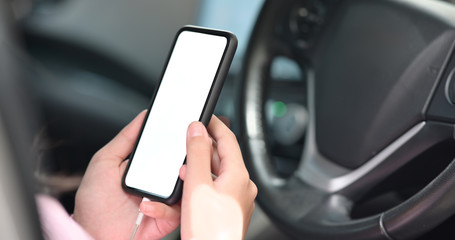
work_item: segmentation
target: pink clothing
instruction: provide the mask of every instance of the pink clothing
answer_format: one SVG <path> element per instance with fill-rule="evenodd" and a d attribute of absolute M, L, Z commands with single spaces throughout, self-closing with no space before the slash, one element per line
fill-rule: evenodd
<path fill-rule="evenodd" d="M 72 219 L 60 203 L 55 199 L 49 196 L 43 195 L 37 195 L 36 200 L 38 211 L 40 216 L 40 220 L 43 233 L 45 239 L 50 240 L 93 240 L 93 238 L 77 223 Z"/>

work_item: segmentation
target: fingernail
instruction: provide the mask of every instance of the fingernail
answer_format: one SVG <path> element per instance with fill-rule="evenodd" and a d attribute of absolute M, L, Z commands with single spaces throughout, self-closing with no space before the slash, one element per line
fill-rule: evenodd
<path fill-rule="evenodd" d="M 205 128 L 202 123 L 198 122 L 194 122 L 192 123 L 191 123 L 188 129 L 188 133 L 189 137 L 193 137 L 202 136 L 205 130 Z"/>

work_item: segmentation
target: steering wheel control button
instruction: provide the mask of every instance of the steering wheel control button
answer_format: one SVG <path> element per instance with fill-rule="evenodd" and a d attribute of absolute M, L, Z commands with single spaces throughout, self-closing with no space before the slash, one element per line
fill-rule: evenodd
<path fill-rule="evenodd" d="M 306 108 L 299 104 L 293 103 L 284 104 L 283 102 L 278 101 L 272 103 L 270 107 L 271 108 L 272 118 L 271 120 L 272 132 L 274 139 L 279 143 L 283 145 L 291 145 L 295 143 L 304 136 L 309 117 Z"/>
<path fill-rule="evenodd" d="M 447 79 L 445 89 L 445 93 L 446 97 L 450 104 L 455 105 L 455 68 L 453 68 L 449 74 Z"/>

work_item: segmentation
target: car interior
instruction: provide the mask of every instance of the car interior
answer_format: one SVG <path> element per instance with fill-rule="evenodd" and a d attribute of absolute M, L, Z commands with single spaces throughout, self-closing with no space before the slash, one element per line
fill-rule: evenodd
<path fill-rule="evenodd" d="M 154 1 L 82 0 L 2 0 L 0 6 L 0 206 L 2 239 L 42 239 L 33 194 L 43 192 L 57 198 L 69 213 L 73 211 L 75 194 L 91 156 L 142 110 L 147 108 L 161 76 L 165 61 L 176 33 L 183 25 L 194 25 L 231 31 L 238 36 L 239 45 L 214 113 L 227 117 L 241 147 L 246 166 L 258 189 L 257 203 L 246 239 L 390 239 L 453 239 L 452 227 L 455 223 L 455 57 L 455 0 L 211 0 L 158 0 Z M 166 239 L 180 239 L 177 231 Z"/>

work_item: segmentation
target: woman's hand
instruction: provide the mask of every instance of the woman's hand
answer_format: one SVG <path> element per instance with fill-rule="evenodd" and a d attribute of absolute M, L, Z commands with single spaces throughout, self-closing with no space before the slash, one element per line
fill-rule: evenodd
<path fill-rule="evenodd" d="M 74 219 L 88 232 L 96 239 L 128 239 L 134 227 L 141 198 L 125 193 L 121 186 L 121 180 L 127 164 L 124 160 L 131 152 L 133 148 L 145 115 L 145 111 L 140 114 L 128 125 L 110 142 L 95 154 L 88 167 L 76 195 L 74 214 Z M 148 217 L 143 220 L 139 228 L 135 239 L 160 239 L 167 235 L 177 228 L 180 223 L 180 205 L 168 206 L 162 203 L 154 202 L 149 202 L 146 209 Z"/>
<path fill-rule="evenodd" d="M 220 121 L 217 117 L 213 116 L 208 127 L 208 132 L 201 122 L 194 122 L 189 126 L 187 134 L 187 163 L 181 168 L 180 175 L 184 182 L 182 201 L 181 239 L 241 239 L 245 236 L 254 208 L 254 200 L 257 194 L 257 189 L 254 183 L 250 180 L 249 175 L 245 167 L 240 149 L 234 135 L 224 123 Z"/>

